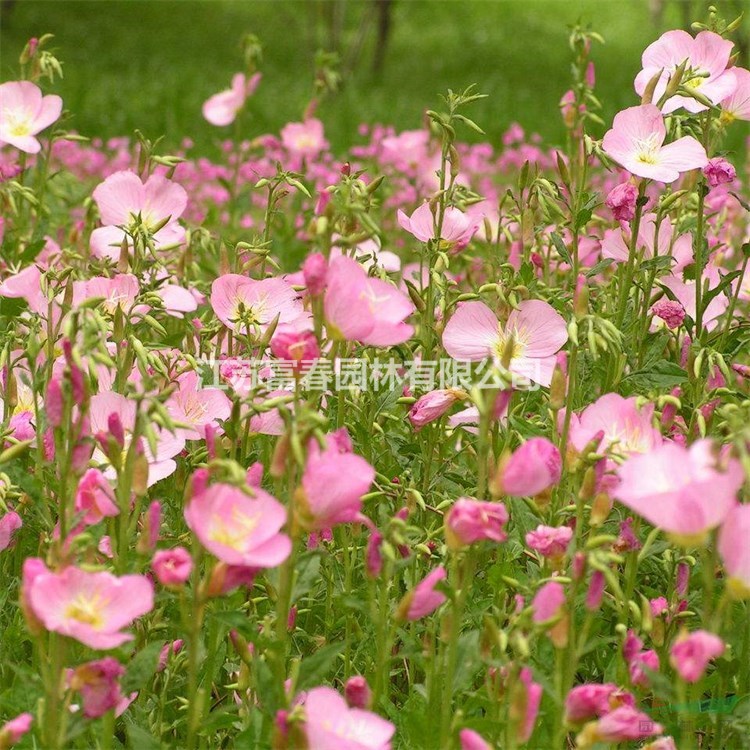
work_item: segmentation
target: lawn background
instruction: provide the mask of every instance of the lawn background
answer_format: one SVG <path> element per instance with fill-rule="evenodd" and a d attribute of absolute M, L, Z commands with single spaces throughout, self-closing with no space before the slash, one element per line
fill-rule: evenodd
<path fill-rule="evenodd" d="M 68 126 L 88 136 L 131 135 L 136 127 L 152 137 L 164 134 L 171 149 L 185 136 L 192 138 L 203 153 L 211 154 L 217 141 L 232 131 L 208 126 L 199 112 L 206 97 L 228 86 L 232 73 L 243 68 L 239 42 L 245 32 L 257 33 L 264 45 L 263 82 L 252 102 L 247 137 L 278 130 L 288 120 L 299 120 L 312 88 L 314 50 L 326 46 L 325 2 L 312 0 L 18 0 L 0 29 L 0 69 L 4 81 L 18 76 L 17 56 L 28 38 L 52 31 L 57 54 L 64 64 L 65 78 L 54 86 L 73 115 Z M 553 143 L 561 142 L 563 132 L 557 103 L 570 81 L 570 52 L 567 44 L 568 26 L 580 19 L 605 36 L 606 45 L 596 47 L 597 93 L 605 106 L 602 115 L 608 123 L 617 110 L 638 103 L 632 87 L 642 50 L 665 29 L 681 25 L 683 18 L 679 0 L 668 3 L 660 29 L 653 24 L 647 0 L 394 0 L 392 31 L 381 76 L 372 73 L 374 28 L 355 73 L 338 94 L 318 108 L 335 151 L 361 140 L 356 131 L 360 122 L 384 122 L 402 128 L 419 127 L 424 109 L 439 105 L 438 93 L 475 83 L 489 98 L 473 107 L 472 114 L 494 144 L 513 120 Z M 350 44 L 370 0 L 344 0 L 343 46 Z M 746 129 L 739 122 L 728 145 L 740 150 Z M 736 15 L 736 0 L 716 3 L 728 18 Z M 702 15 L 707 4 L 697 1 L 692 6 Z"/>

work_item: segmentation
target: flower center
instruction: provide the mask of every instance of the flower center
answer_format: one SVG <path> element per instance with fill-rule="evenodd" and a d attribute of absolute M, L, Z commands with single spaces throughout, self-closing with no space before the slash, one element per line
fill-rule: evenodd
<path fill-rule="evenodd" d="M 209 538 L 222 545 L 238 551 L 245 550 L 248 535 L 258 526 L 258 518 L 243 513 L 236 507 L 231 510 L 231 518 L 226 521 L 220 518 L 216 519 L 214 525 L 209 534 Z"/>
<path fill-rule="evenodd" d="M 81 593 L 74 598 L 66 608 L 65 613 L 66 617 L 91 626 L 97 629 L 101 627 L 104 621 L 101 613 L 103 601 L 101 595 L 96 593 L 88 595 Z"/>

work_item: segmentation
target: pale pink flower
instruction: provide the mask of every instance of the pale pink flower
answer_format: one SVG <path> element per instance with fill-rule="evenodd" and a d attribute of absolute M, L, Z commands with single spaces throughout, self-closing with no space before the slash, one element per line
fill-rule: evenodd
<path fill-rule="evenodd" d="M 625 398 L 615 393 L 608 393 L 598 398 L 595 402 L 584 409 L 580 416 L 573 414 L 571 419 L 569 436 L 572 445 L 581 453 L 593 440 L 598 440 L 596 451 L 609 452 L 624 456 L 652 451 L 663 443 L 661 433 L 653 425 L 654 404 L 647 404 L 639 408 L 635 397 Z"/>
<path fill-rule="evenodd" d="M 660 661 L 658 655 L 654 649 L 638 651 L 628 662 L 630 680 L 634 685 L 647 687 L 650 683 L 647 670 L 651 672 L 658 672 L 660 665 Z"/>
<path fill-rule="evenodd" d="M 459 303 L 455 312 L 448 322 L 443 333 L 443 345 L 450 356 L 461 361 L 477 361 L 492 357 L 498 364 L 506 354 L 510 353 L 509 371 L 545 386 L 549 386 L 556 361 L 555 354 L 567 341 L 567 327 L 563 318 L 546 302 L 539 300 L 528 300 L 521 303 L 517 309 L 511 312 L 504 327 L 490 308 L 482 302 L 474 301 Z"/>
<path fill-rule="evenodd" d="M 607 714 L 591 725 L 587 726 L 578 738 L 578 748 L 588 747 L 596 742 L 615 743 L 644 739 L 649 736 L 663 732 L 662 726 L 655 722 L 646 714 L 630 706 L 620 706 Z M 586 741 L 582 741 L 582 734 Z"/>
<path fill-rule="evenodd" d="M 324 300 L 324 310 L 327 328 L 332 335 L 350 341 L 354 341 L 373 346 L 389 346 L 406 342 L 413 334 L 414 328 L 403 321 L 416 310 L 409 297 L 387 282 L 369 276 L 358 262 L 345 256 L 339 256 L 331 261 L 328 268 L 327 285 Z"/>
<path fill-rule="evenodd" d="M 654 525 L 684 543 L 695 544 L 702 542 L 709 531 L 722 523 L 737 502 L 737 494 L 744 481 L 744 473 L 738 461 L 731 458 L 723 460 L 715 455 L 713 444 L 708 440 L 699 440 L 687 448 L 676 443 L 665 443 L 648 452 L 631 456 L 618 470 L 620 482 L 615 491 L 616 498 Z"/>
<path fill-rule="evenodd" d="M 670 289 L 675 298 L 683 307 L 686 313 L 694 320 L 696 319 L 696 282 L 692 280 L 684 281 L 673 275 L 662 280 L 663 285 Z M 706 330 L 712 330 L 717 326 L 719 319 L 725 311 L 728 305 L 728 298 L 723 294 L 717 294 L 703 311 L 703 323 Z M 719 281 L 718 276 L 712 277 L 710 271 L 704 275 L 704 284 L 707 275 L 711 281 L 710 287 L 715 287 Z"/>
<path fill-rule="evenodd" d="M 278 325 L 292 325 L 301 329 L 305 328 L 309 317 L 304 310 L 298 294 L 288 282 L 281 278 L 269 278 L 258 280 L 236 274 L 225 274 L 214 280 L 211 290 L 210 303 L 215 314 L 225 325 L 236 333 L 249 334 L 260 337 L 278 317 Z"/>
<path fill-rule="evenodd" d="M 70 688 L 81 693 L 83 704 L 83 713 L 86 718 L 94 719 L 102 716 L 109 711 L 116 708 L 123 698 L 120 687 L 119 678 L 126 672 L 121 663 L 112 657 L 105 658 L 84 664 L 72 671 L 69 680 Z"/>
<path fill-rule="evenodd" d="M 702 678 L 710 661 L 722 655 L 725 649 L 725 645 L 721 638 L 705 630 L 698 630 L 691 633 L 680 635 L 670 650 L 670 663 L 684 681 L 694 683 Z"/>
<path fill-rule="evenodd" d="M 687 66 L 681 82 L 683 86 L 694 90 L 717 105 L 735 92 L 737 83 L 733 69 L 727 69 L 733 43 L 710 31 L 702 31 L 694 38 L 684 30 L 670 30 L 646 48 L 642 56 L 642 69 L 635 78 L 635 88 L 639 96 L 643 94 L 649 82 L 656 76 L 661 74 L 653 95 L 653 101 L 659 101 L 666 91 L 668 80 L 680 64 L 687 60 Z M 663 113 L 668 114 L 682 107 L 693 113 L 704 111 L 707 107 L 691 97 L 677 95 L 668 98 L 663 107 Z"/>
<path fill-rule="evenodd" d="M 328 143 L 325 139 L 322 121 L 311 117 L 302 123 L 287 123 L 281 131 L 282 145 L 291 153 L 303 157 L 315 157 L 323 150 L 328 148 Z"/>
<path fill-rule="evenodd" d="M 326 287 L 328 268 L 328 263 L 325 257 L 320 253 L 312 253 L 306 257 L 302 265 L 302 272 L 305 285 L 308 293 L 314 296 L 322 294 Z"/>
<path fill-rule="evenodd" d="M 315 443 L 311 443 L 302 479 L 301 489 L 297 496 L 299 520 L 306 530 L 319 530 L 332 527 L 342 523 L 350 523 L 356 520 L 361 510 L 363 495 L 368 492 L 375 477 L 375 470 L 365 459 L 353 453 L 340 451 L 333 440 L 329 438 L 328 445 L 324 450 L 320 450 Z"/>
<path fill-rule="evenodd" d="M 270 348 L 273 356 L 291 363 L 293 368 L 297 372 L 310 367 L 315 360 L 320 356 L 320 349 L 314 333 L 310 331 L 277 330 L 270 342 Z"/>
<path fill-rule="evenodd" d="M 455 549 L 461 548 L 483 540 L 487 540 L 498 543 L 508 538 L 503 528 L 510 518 L 503 503 L 478 501 L 472 498 L 461 497 L 451 507 L 445 517 L 445 526 L 446 538 L 449 546 Z"/>
<path fill-rule="evenodd" d="M 28 80 L 0 84 L 0 144 L 5 143 L 13 146 L 21 151 L 32 154 L 38 153 L 41 149 L 41 145 L 35 136 L 41 131 L 47 128 L 59 118 L 62 110 L 62 99 L 56 95 L 43 95 L 38 86 Z"/>
<path fill-rule="evenodd" d="M 173 586 L 178 586 L 186 582 L 192 573 L 193 563 L 191 555 L 184 547 L 179 546 L 171 549 L 157 551 L 152 558 L 151 566 L 157 579 L 162 585 Z"/>
<path fill-rule="evenodd" d="M 542 525 L 538 525 L 536 529 L 527 533 L 525 539 L 527 545 L 532 549 L 540 553 L 545 557 L 556 558 L 564 555 L 571 540 L 573 535 L 573 531 L 569 526 L 553 527 Z"/>
<path fill-rule="evenodd" d="M 77 514 L 83 514 L 83 522 L 89 525 L 97 523 L 103 518 L 118 515 L 120 511 L 116 503 L 114 492 L 109 482 L 102 472 L 95 468 L 87 470 L 79 482 L 75 497 L 75 510 Z"/>
<path fill-rule="evenodd" d="M 131 226 L 138 216 L 145 227 L 152 233 L 155 247 L 166 248 L 182 244 L 185 239 L 185 230 L 177 223 L 187 205 L 187 193 L 180 185 L 157 174 L 151 175 L 145 183 L 132 171 L 118 171 L 106 178 L 93 192 L 93 197 L 98 207 L 103 226 L 92 231 L 90 243 L 92 251 L 97 257 L 110 259 L 116 262 L 119 258 L 123 241 L 130 245 L 130 240 L 120 226 Z"/>
<path fill-rule="evenodd" d="M 213 484 L 190 499 L 184 510 L 184 515 L 188 526 L 205 548 L 218 559 L 229 565 L 255 569 L 273 567 L 282 563 L 291 553 L 291 539 L 279 531 L 287 522 L 287 510 L 273 497 L 259 488 L 253 488 L 251 495 L 233 486 L 225 484 Z"/>
<path fill-rule="evenodd" d="M 732 69 L 735 76 L 737 86 L 735 92 L 721 101 L 722 111 L 722 119 L 735 120 L 733 119 L 750 120 L 750 71 L 736 67 Z"/>
<path fill-rule="evenodd" d="M 638 194 L 638 188 L 631 182 L 625 182 L 618 185 L 609 192 L 606 198 L 605 203 L 611 210 L 615 219 L 619 221 L 630 221 L 635 217 L 636 201 Z"/>
<path fill-rule="evenodd" d="M 718 549 L 728 577 L 727 584 L 729 590 L 735 598 L 750 598 L 750 545 L 748 541 L 750 537 L 750 504 L 736 505 L 726 517 L 720 529 L 718 540 Z"/>
<path fill-rule="evenodd" d="M 520 497 L 537 495 L 559 482 L 562 470 L 562 462 L 559 449 L 546 438 L 536 437 L 528 440 L 519 447 L 501 466 L 498 473 L 499 488 L 506 494 Z"/>
<path fill-rule="evenodd" d="M 244 105 L 247 98 L 254 93 L 261 79 L 261 73 L 256 73 L 249 78 L 241 73 L 237 73 L 232 77 L 231 88 L 222 91 L 212 96 L 203 104 L 202 111 L 204 118 L 211 124 L 217 126 L 225 126 L 232 123 Z"/>
<path fill-rule="evenodd" d="M 708 183 L 710 187 L 715 187 L 722 184 L 731 183 L 736 177 L 736 171 L 733 165 L 725 159 L 720 157 L 716 157 L 709 160 L 703 171 Z"/>
<path fill-rule="evenodd" d="M 205 437 L 207 426 L 218 429 L 219 422 L 229 418 L 232 410 L 232 402 L 221 389 L 212 387 L 200 388 L 198 375 L 193 371 L 189 371 L 177 377 L 178 387 L 167 400 L 165 408 L 175 422 L 179 424 L 177 432 L 187 440 L 197 440 Z"/>
<path fill-rule="evenodd" d="M 19 742 L 25 734 L 30 731 L 33 721 L 33 716 L 29 713 L 22 713 L 13 719 L 0 726 L 0 747 L 4 748 L 9 747 Z"/>
<path fill-rule="evenodd" d="M 153 608 L 153 584 L 143 575 L 126 575 L 119 578 L 107 572 L 89 572 L 70 566 L 58 573 L 39 571 L 31 581 L 27 596 L 33 613 L 47 630 L 71 637 L 94 649 L 112 649 L 134 638 L 121 630 Z M 24 589 L 28 583 L 24 579 Z"/>
<path fill-rule="evenodd" d="M 444 389 L 431 391 L 423 395 L 414 403 L 409 412 L 408 417 L 413 427 L 418 431 L 426 425 L 440 418 L 461 398 L 463 394 L 455 389 Z"/>
<path fill-rule="evenodd" d="M 533 599 L 531 605 L 533 614 L 532 618 L 534 622 L 538 624 L 547 622 L 556 617 L 561 613 L 566 600 L 565 590 L 562 584 L 556 581 L 549 581 L 538 590 Z"/>
<path fill-rule="evenodd" d="M 690 136 L 685 136 L 665 146 L 666 130 L 662 114 L 657 107 L 651 104 L 645 104 L 623 110 L 615 116 L 612 128 L 605 135 L 601 146 L 607 155 L 634 175 L 666 183 L 671 183 L 678 179 L 682 172 L 703 168 L 708 162 L 705 150 L 697 140 Z"/>
<path fill-rule="evenodd" d="M 73 305 L 78 306 L 91 299 L 101 298 L 103 308 L 107 313 L 114 314 L 117 309 L 129 314 L 141 289 L 137 278 L 130 274 L 118 274 L 111 278 L 105 277 L 93 277 L 84 281 L 73 282 Z"/>
<path fill-rule="evenodd" d="M 638 231 L 636 250 L 642 252 L 644 259 L 649 259 L 657 255 L 661 256 L 672 255 L 674 259 L 672 267 L 673 271 L 680 271 L 687 265 L 693 262 L 692 236 L 688 233 L 675 236 L 673 225 L 667 215 L 661 218 L 657 233 L 656 226 L 657 215 L 653 213 L 644 213 Z M 630 252 L 629 246 L 631 238 L 629 227 L 618 229 L 606 230 L 601 243 L 602 258 L 611 258 L 618 262 L 627 262 Z"/>
<path fill-rule="evenodd" d="M 0 518 L 0 553 L 10 546 L 14 533 L 21 528 L 23 524 L 20 515 L 14 511 L 9 511 Z"/>
<path fill-rule="evenodd" d="M 651 308 L 650 313 L 664 321 L 665 325 L 670 329 L 675 329 L 682 325 L 686 315 L 684 308 L 680 302 L 663 298 L 655 303 Z"/>
<path fill-rule="evenodd" d="M 164 284 L 157 289 L 155 293 L 161 298 L 165 313 L 176 318 L 183 319 L 185 313 L 194 312 L 197 308 L 202 296 L 197 292 L 175 284 Z"/>
<path fill-rule="evenodd" d="M 459 249 L 466 246 L 478 229 L 479 222 L 475 219 L 454 207 L 447 207 L 444 214 L 439 238 L 436 235 L 436 220 L 433 214 L 429 203 L 425 202 L 418 207 L 409 218 L 403 211 L 398 210 L 398 221 L 402 228 L 410 233 L 421 242 L 427 242 L 434 239 L 439 239 L 440 243 L 446 247 Z"/>
<path fill-rule="evenodd" d="M 358 708 L 350 708 L 342 696 L 335 690 L 329 687 L 316 687 L 306 693 L 303 701 L 305 718 L 304 731 L 307 742 L 307 750 L 390 750 L 392 737 L 395 731 L 394 725 L 374 713 Z"/>
<path fill-rule="evenodd" d="M 482 736 L 476 732 L 470 729 L 462 729 L 459 733 L 459 738 L 461 750 L 492 750 L 492 746 L 482 738 Z"/>
<path fill-rule="evenodd" d="M 622 705 L 635 707 L 635 698 L 628 692 L 611 683 L 603 684 L 585 684 L 572 688 L 565 699 L 565 719 L 567 723 L 577 724 L 596 717 L 601 717 Z"/>
<path fill-rule="evenodd" d="M 406 594 L 399 605 L 396 615 L 397 619 L 415 621 L 432 613 L 446 601 L 446 596 L 435 588 L 438 583 L 446 579 L 447 573 L 443 566 L 439 566 L 422 579 L 411 591 Z"/>
<path fill-rule="evenodd" d="M 24 268 L 16 274 L 7 277 L 0 285 L 0 296 L 15 299 L 25 299 L 31 311 L 45 317 L 48 315 L 49 301 L 42 289 L 42 272 L 37 265 L 33 264 Z"/>

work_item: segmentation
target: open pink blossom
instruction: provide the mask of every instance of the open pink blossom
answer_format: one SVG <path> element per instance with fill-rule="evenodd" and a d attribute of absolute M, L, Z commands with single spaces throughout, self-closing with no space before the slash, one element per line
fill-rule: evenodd
<path fill-rule="evenodd" d="M 595 402 L 584 409 L 580 415 L 572 415 L 569 432 L 571 444 L 581 453 L 593 441 L 598 440 L 597 450 L 601 452 L 611 452 L 620 456 L 627 456 L 651 451 L 663 443 L 663 439 L 658 429 L 653 426 L 654 405 L 649 403 L 639 408 L 636 397 L 625 398 L 615 393 L 608 393 L 598 398 Z"/>
<path fill-rule="evenodd" d="M 95 468 L 87 470 L 79 482 L 75 497 L 75 510 L 77 514 L 83 514 L 83 522 L 89 525 L 97 523 L 103 518 L 118 515 L 120 511 L 116 503 L 114 492 L 109 482 L 102 472 Z"/>
<path fill-rule="evenodd" d="M 59 118 L 62 110 L 62 99 L 56 95 L 43 96 L 39 86 L 29 81 L 18 81 L 0 84 L 0 144 L 6 143 L 26 153 L 35 154 L 41 150 L 41 145 L 35 136 L 41 131 L 47 128 Z"/>
<path fill-rule="evenodd" d="M 725 649 L 725 645 L 721 638 L 705 630 L 699 630 L 679 636 L 670 651 L 670 662 L 682 679 L 690 683 L 695 683 L 702 678 L 710 661 L 722 655 Z"/>
<path fill-rule="evenodd" d="M 202 111 L 204 118 L 211 124 L 217 126 L 225 126 L 232 123 L 244 105 L 247 98 L 253 94 L 260 82 L 261 74 L 257 72 L 248 79 L 243 73 L 237 73 L 232 77 L 231 88 L 222 91 L 212 96 L 203 104 Z"/>
<path fill-rule="evenodd" d="M 548 558 L 558 558 L 564 555 L 571 540 L 573 535 L 573 530 L 569 526 L 553 527 L 542 525 L 538 525 L 536 529 L 527 533 L 525 539 L 527 546 Z"/>
<path fill-rule="evenodd" d="M 746 69 L 736 67 L 732 69 L 736 80 L 736 88 L 734 93 L 722 100 L 721 104 L 722 110 L 722 120 L 732 120 L 736 119 L 745 120 L 750 120 L 750 71 Z"/>
<path fill-rule="evenodd" d="M 437 584 L 447 578 L 447 572 L 443 566 L 439 566 L 428 574 L 409 592 L 403 598 L 399 605 L 396 615 L 397 619 L 415 621 L 432 613 L 447 600 L 445 594 L 435 588 Z"/>
<path fill-rule="evenodd" d="M 732 52 L 733 43 L 710 31 L 702 31 L 694 38 L 684 30 L 669 30 L 646 48 L 642 56 L 642 69 L 635 78 L 635 90 L 640 96 L 654 77 L 661 74 L 653 95 L 653 101 L 659 101 L 665 93 L 669 79 L 680 64 L 688 62 L 681 82 L 684 87 L 694 90 L 717 105 L 736 91 L 737 83 L 733 69 L 728 69 L 729 59 Z M 691 97 L 676 94 L 665 101 L 663 111 L 666 115 L 682 107 L 693 113 L 704 111 L 708 107 Z"/>
<path fill-rule="evenodd" d="M 450 356 L 461 361 L 479 361 L 491 357 L 498 363 L 510 352 L 509 371 L 544 386 L 549 386 L 556 362 L 555 355 L 568 339 L 567 327 L 563 318 L 546 302 L 539 300 L 528 300 L 521 303 L 517 309 L 511 312 L 504 327 L 490 308 L 481 301 L 461 302 L 447 324 L 443 333 L 443 345 Z"/>
<path fill-rule="evenodd" d="M 466 397 L 464 393 L 456 389 L 442 389 L 431 391 L 423 395 L 414 403 L 409 412 L 408 417 L 412 425 L 417 431 L 426 425 L 438 419 L 446 413 L 456 401 Z"/>
<path fill-rule="evenodd" d="M 287 123 L 281 131 L 282 145 L 292 154 L 303 157 L 315 157 L 323 150 L 328 148 L 328 143 L 324 136 L 324 130 L 322 122 L 315 118 L 310 118 L 301 123 Z"/>
<path fill-rule="evenodd" d="M 226 484 L 214 484 L 192 497 L 185 508 L 184 513 L 187 524 L 204 547 L 216 557 L 229 565 L 256 568 L 265 568 L 277 566 L 287 558 L 291 550 L 291 540 L 280 531 L 287 521 L 287 511 L 273 496 L 258 488 L 253 488 L 251 496 L 240 489 Z"/>
<path fill-rule="evenodd" d="M 332 335 L 350 341 L 354 341 L 373 346 L 389 346 L 406 342 L 413 334 L 414 328 L 403 321 L 416 311 L 409 297 L 387 282 L 369 276 L 358 262 L 345 256 L 339 256 L 330 262 L 327 275 L 327 286 L 324 299 L 324 310 L 327 328 Z"/>
<path fill-rule="evenodd" d="M 151 566 L 157 579 L 162 585 L 173 586 L 178 586 L 186 582 L 190 577 L 193 567 L 193 562 L 190 553 L 184 547 L 178 546 L 171 549 L 157 551 L 152 558 Z"/>
<path fill-rule="evenodd" d="M 73 670 L 69 680 L 70 688 L 81 693 L 84 717 L 91 719 L 99 718 L 109 711 L 116 708 L 123 698 L 120 686 L 120 679 L 125 673 L 125 669 L 120 662 L 112 657 L 106 657 L 82 665 Z"/>
<path fill-rule="evenodd" d="M 571 689 L 565 700 L 565 719 L 567 723 L 577 724 L 596 717 L 601 717 L 622 705 L 635 707 L 635 699 L 632 694 L 611 683 L 603 684 L 586 684 L 577 686 Z"/>
<path fill-rule="evenodd" d="M 48 314 L 49 301 L 42 288 L 42 271 L 37 265 L 33 264 L 24 268 L 16 274 L 8 276 L 0 285 L 0 297 L 25 300 L 30 310 L 45 318 Z"/>
<path fill-rule="evenodd" d="M 323 686 L 307 691 L 303 701 L 305 718 L 303 727 L 307 742 L 306 746 L 307 750 L 390 750 L 392 737 L 395 731 L 393 724 L 374 713 L 360 708 L 350 708 L 343 697 L 333 688 Z"/>
<path fill-rule="evenodd" d="M 71 637 L 94 649 L 111 649 L 133 639 L 132 635 L 121 631 L 136 619 L 153 609 L 153 586 L 147 577 L 139 575 L 126 575 L 119 578 L 107 572 L 89 572 L 70 566 L 58 573 L 46 571 L 40 572 L 32 579 L 27 596 L 34 614 L 46 629 Z"/>
<path fill-rule="evenodd" d="M 662 114 L 658 108 L 651 104 L 644 104 L 623 110 L 615 116 L 612 128 L 605 135 L 601 146 L 607 155 L 634 175 L 666 183 L 671 183 L 678 179 L 681 173 L 706 166 L 708 159 L 704 148 L 693 136 L 684 136 L 665 146 L 666 130 Z"/>
<path fill-rule="evenodd" d="M 305 328 L 309 317 L 304 310 L 298 294 L 288 282 L 281 278 L 269 278 L 258 280 L 236 274 L 225 274 L 216 279 L 212 284 L 210 302 L 214 313 L 225 325 L 236 333 L 260 337 L 278 317 L 278 325 L 291 325 L 301 329 Z"/>
<path fill-rule="evenodd" d="M 646 714 L 629 705 L 621 706 L 606 714 L 598 720 L 587 725 L 577 738 L 577 747 L 582 749 L 591 747 L 598 742 L 611 743 L 615 744 L 627 741 L 641 740 L 663 731 L 662 726 L 655 722 Z"/>
<path fill-rule="evenodd" d="M 138 215 L 144 226 L 153 234 L 154 246 L 164 248 L 182 244 L 185 239 L 185 230 L 177 223 L 187 205 L 187 193 L 180 185 L 158 174 L 151 175 L 144 184 L 133 171 L 118 171 L 106 178 L 93 192 L 93 197 L 98 207 L 103 226 L 94 230 L 90 241 L 92 252 L 98 257 L 118 261 L 123 240 L 130 244 L 128 237 L 120 227 L 132 225 Z"/>
<path fill-rule="evenodd" d="M 129 313 L 134 305 L 140 289 L 139 281 L 133 274 L 118 274 L 111 278 L 101 276 L 93 277 L 83 281 L 73 282 L 73 305 L 78 306 L 89 300 L 100 298 L 103 299 L 101 305 L 107 313 L 112 314 L 118 309 L 125 313 Z"/>
<path fill-rule="evenodd" d="M 198 376 L 193 370 L 178 376 L 177 381 L 178 388 L 169 398 L 164 406 L 174 421 L 180 424 L 177 431 L 187 440 L 196 440 L 204 438 L 206 429 L 209 426 L 216 430 L 219 426 L 219 422 L 228 419 L 231 414 L 232 402 L 221 389 L 212 387 L 200 388 Z"/>
<path fill-rule="evenodd" d="M 687 544 L 701 543 L 709 531 L 722 523 L 737 502 L 737 494 L 744 481 L 744 473 L 737 459 L 723 459 L 715 454 L 714 445 L 708 440 L 698 440 L 688 448 L 676 443 L 665 443 L 646 453 L 632 455 L 618 470 L 620 483 L 615 492 L 616 498 L 655 526 L 668 533 L 681 542 Z"/>
<path fill-rule="evenodd" d="M 662 280 L 663 285 L 669 289 L 679 303 L 683 306 L 685 313 L 695 320 L 697 307 L 696 296 L 696 282 L 692 280 L 682 280 L 679 276 L 673 275 Z M 728 307 L 728 298 L 723 294 L 717 294 L 703 311 L 703 323 L 706 330 L 711 331 L 718 325 L 719 320 Z M 710 269 L 704 273 L 704 283 L 707 276 L 710 282 L 709 288 L 715 288 L 719 282 L 718 274 L 711 274 Z"/>
<path fill-rule="evenodd" d="M 499 468 L 497 479 L 498 487 L 503 493 L 519 497 L 537 495 L 558 483 L 562 473 L 562 462 L 559 449 L 545 437 L 534 437 L 522 444 Z"/>
<path fill-rule="evenodd" d="M 459 249 L 466 246 L 478 229 L 479 222 L 472 217 L 453 207 L 447 207 L 444 214 L 439 238 L 436 235 L 436 220 L 429 203 L 425 202 L 418 207 L 409 217 L 402 210 L 398 211 L 398 221 L 402 228 L 410 233 L 421 242 L 427 242 L 433 239 L 439 239 L 442 246 Z"/>
<path fill-rule="evenodd" d="M 720 529 L 718 540 L 718 548 L 727 576 L 727 588 L 736 599 L 750 598 L 750 545 L 748 541 L 750 537 L 750 504 L 736 505 L 727 515 Z"/>
<path fill-rule="evenodd" d="M 12 542 L 14 533 L 22 527 L 23 523 L 19 514 L 14 511 L 9 511 L 0 518 L 0 552 L 8 548 Z"/>
<path fill-rule="evenodd" d="M 308 530 L 319 530 L 332 527 L 342 523 L 350 523 L 356 520 L 362 508 L 362 496 L 368 492 L 375 477 L 375 470 L 365 459 L 349 451 L 342 452 L 329 436 L 328 445 L 324 450 L 320 450 L 315 443 L 311 444 L 302 479 L 301 487 L 296 496 L 299 522 Z"/>
<path fill-rule="evenodd" d="M 674 271 L 681 270 L 689 263 L 693 263 L 692 236 L 688 233 L 676 235 L 672 224 L 668 216 L 663 216 L 656 231 L 656 213 L 645 213 L 642 218 L 637 237 L 636 250 L 643 253 L 643 259 L 650 259 L 656 255 L 661 256 L 671 255 L 674 259 L 672 267 Z M 611 258 L 618 262 L 626 262 L 629 258 L 631 234 L 628 227 L 621 227 L 620 229 L 606 230 L 601 243 L 602 258 Z"/>
<path fill-rule="evenodd" d="M 503 503 L 478 501 L 472 498 L 461 497 L 451 507 L 445 518 L 445 526 L 446 538 L 449 546 L 455 549 L 461 548 L 483 540 L 487 540 L 498 543 L 508 538 L 503 528 L 510 518 Z"/>

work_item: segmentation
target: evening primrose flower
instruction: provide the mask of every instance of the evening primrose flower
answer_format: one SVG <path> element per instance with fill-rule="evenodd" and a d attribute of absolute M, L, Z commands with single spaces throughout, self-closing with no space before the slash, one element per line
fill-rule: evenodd
<path fill-rule="evenodd" d="M 433 239 L 439 239 L 441 245 L 447 248 L 454 248 L 459 249 L 466 246 L 478 229 L 479 223 L 476 219 L 471 217 L 454 207 L 447 207 L 444 214 L 439 238 L 436 238 L 435 218 L 430 208 L 430 204 L 426 202 L 421 205 L 408 217 L 403 211 L 398 210 L 398 221 L 402 228 L 410 233 L 421 242 L 427 242 Z"/>
<path fill-rule="evenodd" d="M 35 154 L 41 150 L 41 144 L 35 136 L 55 122 L 60 116 L 62 109 L 62 99 L 56 95 L 43 96 L 40 88 L 30 81 L 6 82 L 0 85 L 0 144 L 6 143 L 26 153 Z"/>
<path fill-rule="evenodd" d="M 231 124 L 244 105 L 247 98 L 254 93 L 261 80 L 261 73 L 256 73 L 248 78 L 243 73 L 237 73 L 232 78 L 231 87 L 212 96 L 203 104 L 202 112 L 205 119 L 211 124 L 217 126 L 225 126 Z"/>

